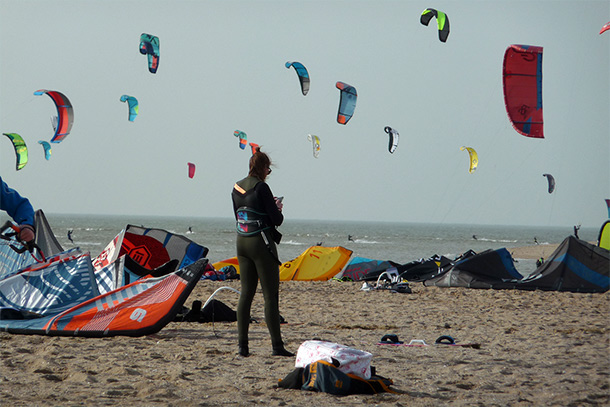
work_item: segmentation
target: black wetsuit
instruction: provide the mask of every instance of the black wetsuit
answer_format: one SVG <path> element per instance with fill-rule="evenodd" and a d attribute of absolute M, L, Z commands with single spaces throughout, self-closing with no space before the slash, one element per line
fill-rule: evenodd
<path fill-rule="evenodd" d="M 276 246 L 275 242 L 279 242 L 278 233 L 274 228 L 283 222 L 283 216 L 277 207 L 269 185 L 255 177 L 248 177 L 237 182 L 232 192 L 233 205 L 236 219 L 240 208 L 247 208 L 261 214 L 262 232 L 245 234 L 238 231 L 236 242 L 237 254 L 240 270 L 241 291 L 237 309 L 238 337 L 240 345 L 247 344 L 251 306 L 260 279 L 264 299 L 265 320 L 270 334 L 273 348 L 283 346 L 280 330 L 279 297 L 279 264 Z M 265 233 L 266 239 L 262 238 L 261 233 Z"/>

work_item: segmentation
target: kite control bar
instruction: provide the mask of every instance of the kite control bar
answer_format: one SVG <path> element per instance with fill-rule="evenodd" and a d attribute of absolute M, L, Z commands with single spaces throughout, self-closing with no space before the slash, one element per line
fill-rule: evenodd
<path fill-rule="evenodd" d="M 27 250 L 37 262 L 41 263 L 47 261 L 42 251 L 38 245 L 33 241 L 29 242 L 25 242 L 18 239 L 18 236 L 21 231 L 21 229 L 10 221 L 7 221 L 0 229 L 0 238 L 9 241 L 13 240 L 13 237 L 21 246 L 17 246 L 13 244 L 9 244 L 9 247 L 19 254 L 23 253 Z M 35 255 L 34 251 L 37 251 L 39 258 Z"/>

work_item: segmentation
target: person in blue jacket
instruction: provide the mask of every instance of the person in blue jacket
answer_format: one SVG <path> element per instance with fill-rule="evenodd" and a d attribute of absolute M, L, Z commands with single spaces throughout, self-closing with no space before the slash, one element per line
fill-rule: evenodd
<path fill-rule="evenodd" d="M 20 241 L 27 242 L 33 242 L 35 238 L 34 216 L 34 210 L 28 199 L 22 196 L 15 190 L 9 187 L 0 176 L 0 209 L 6 211 L 9 216 L 17 223 L 20 230 L 18 237 Z"/>

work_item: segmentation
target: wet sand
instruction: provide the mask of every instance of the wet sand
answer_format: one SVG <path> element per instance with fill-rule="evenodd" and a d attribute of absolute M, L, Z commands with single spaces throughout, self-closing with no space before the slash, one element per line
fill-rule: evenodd
<path fill-rule="evenodd" d="M 322 339 L 371 352 L 378 374 L 393 379 L 395 394 L 335 396 L 329 394 L 277 388 L 277 382 L 294 369 L 295 358 L 272 357 L 270 339 L 264 322 L 262 292 L 256 294 L 252 316 L 260 322 L 252 324 L 250 334 L 250 358 L 236 356 L 236 322 L 196 323 L 172 322 L 157 334 L 138 338 L 120 337 L 97 339 L 0 334 L 0 406 L 130 405 L 135 406 L 350 406 L 363 405 L 392 406 L 542 406 L 610 405 L 610 336 L 608 326 L 610 294 L 583 294 L 554 292 L 425 287 L 420 283 L 412 284 L 413 294 L 360 290 L 361 282 L 285 282 L 281 283 L 280 306 L 282 316 L 289 322 L 281 327 L 287 348 L 295 352 L 303 340 Z M 401 340 L 421 339 L 430 345 L 441 335 L 450 335 L 459 343 L 480 343 L 481 349 L 433 345 L 425 347 L 400 347 L 376 344 L 382 336 L 389 333 L 398 335 Z M 194 299 L 205 301 L 218 287 L 229 286 L 239 289 L 239 281 L 214 282 L 201 280 L 185 304 L 189 307 Z M 528 255 L 539 257 L 550 244 L 512 250 L 516 257 Z M 224 290 L 215 297 L 235 310 L 237 293 Z"/>

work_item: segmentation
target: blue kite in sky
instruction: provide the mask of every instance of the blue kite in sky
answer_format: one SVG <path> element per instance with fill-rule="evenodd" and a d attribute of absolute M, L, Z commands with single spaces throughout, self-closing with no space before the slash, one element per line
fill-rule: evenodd
<path fill-rule="evenodd" d="M 142 55 L 148 55 L 148 67 L 150 73 L 156 74 L 159 64 L 160 54 L 160 45 L 159 38 L 156 36 L 144 33 L 142 33 L 140 39 L 140 44 L 139 48 Z"/>
<path fill-rule="evenodd" d="M 286 68 L 290 68 L 292 66 L 295 70 L 297 74 L 300 81 L 301 89 L 303 96 L 307 95 L 310 85 L 310 78 L 307 70 L 304 65 L 299 62 L 291 62 L 289 61 L 285 63 Z"/>
<path fill-rule="evenodd" d="M 38 143 L 41 144 L 44 150 L 45 155 L 45 159 L 48 160 L 50 159 L 52 152 L 50 143 L 47 143 L 49 142 L 43 140 L 39 140 Z"/>
<path fill-rule="evenodd" d="M 337 82 L 336 86 L 340 91 L 340 101 L 338 113 L 337 118 L 337 122 L 345 125 L 350 120 L 353 115 L 356 106 L 357 94 L 356 89 L 352 86 L 342 82 Z"/>
<path fill-rule="evenodd" d="M 120 99 L 120 101 L 125 102 L 127 102 L 129 107 L 129 114 L 128 119 L 133 122 L 138 114 L 139 110 L 139 105 L 138 101 L 135 97 L 127 95 L 122 95 Z"/>

